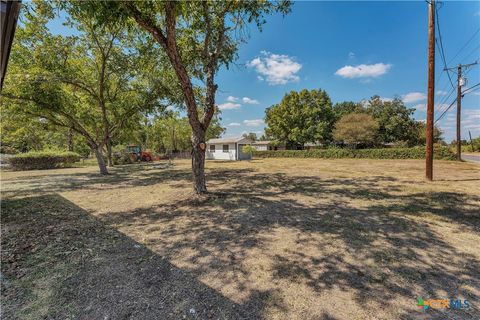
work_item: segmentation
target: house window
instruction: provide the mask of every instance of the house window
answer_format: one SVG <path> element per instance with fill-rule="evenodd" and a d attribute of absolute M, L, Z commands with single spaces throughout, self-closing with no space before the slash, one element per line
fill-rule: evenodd
<path fill-rule="evenodd" d="M 228 153 L 229 151 L 229 145 L 223 145 L 223 151 L 224 153 Z"/>
<path fill-rule="evenodd" d="M 215 152 L 215 145 L 210 145 L 210 152 Z"/>

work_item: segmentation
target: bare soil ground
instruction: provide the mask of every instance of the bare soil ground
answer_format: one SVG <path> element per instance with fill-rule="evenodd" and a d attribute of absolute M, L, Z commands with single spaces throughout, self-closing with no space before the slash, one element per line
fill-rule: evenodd
<path fill-rule="evenodd" d="M 39 171 L 2 173 L 2 252 L 2 319 L 423 319 L 478 319 L 480 315 L 480 166 L 476 164 L 439 161 L 435 162 L 435 182 L 429 183 L 423 179 L 424 161 L 364 160 L 265 159 L 241 162 L 207 162 L 210 197 L 192 197 L 189 161 L 115 167 L 109 177 L 99 176 L 95 167 Z M 417 297 L 436 299 L 448 298 L 469 300 L 473 307 L 463 310 L 424 310 L 416 305 Z"/>

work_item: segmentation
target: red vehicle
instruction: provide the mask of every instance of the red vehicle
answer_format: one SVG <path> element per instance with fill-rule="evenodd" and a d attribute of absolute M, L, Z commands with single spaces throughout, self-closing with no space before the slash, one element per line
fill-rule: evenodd
<path fill-rule="evenodd" d="M 127 146 L 127 151 L 130 155 L 134 161 L 144 161 L 148 162 L 152 161 L 153 158 L 151 153 L 146 151 L 142 151 L 141 147 L 137 145 L 129 145 L 131 146 Z"/>

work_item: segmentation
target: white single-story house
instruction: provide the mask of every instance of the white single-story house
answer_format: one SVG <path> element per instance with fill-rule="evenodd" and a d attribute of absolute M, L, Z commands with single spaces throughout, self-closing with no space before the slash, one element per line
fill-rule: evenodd
<path fill-rule="evenodd" d="M 251 143 L 252 147 L 254 148 L 258 151 L 279 150 L 285 150 L 285 143 L 274 143 L 271 141 L 256 141 Z"/>
<path fill-rule="evenodd" d="M 304 144 L 303 147 L 305 150 L 314 149 L 322 148 L 325 145 L 319 142 L 308 142 Z"/>
<path fill-rule="evenodd" d="M 243 151 L 243 147 L 247 145 L 251 145 L 252 141 L 250 139 L 243 137 L 237 137 L 235 138 L 223 138 L 211 139 L 207 141 L 206 145 L 206 159 L 211 160 L 247 160 L 251 159 L 251 154 Z"/>

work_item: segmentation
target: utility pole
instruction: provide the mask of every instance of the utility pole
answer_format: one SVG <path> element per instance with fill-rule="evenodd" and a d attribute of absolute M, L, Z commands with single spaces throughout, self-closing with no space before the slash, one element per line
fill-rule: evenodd
<path fill-rule="evenodd" d="M 472 139 L 470 129 L 469 131 L 469 135 L 471 144 L 471 148 L 472 152 L 476 151 L 474 150 L 473 141 Z"/>
<path fill-rule="evenodd" d="M 478 64 L 478 61 L 472 63 L 468 64 L 458 64 L 458 66 L 454 68 L 445 68 L 444 71 L 448 72 L 456 69 L 457 73 L 457 106 L 456 129 L 456 152 L 457 160 L 461 162 L 461 101 L 465 91 L 462 91 L 462 86 L 466 83 L 462 77 L 462 72 L 463 68 L 467 68 Z"/>
<path fill-rule="evenodd" d="M 435 0 L 430 0 L 429 5 L 429 13 L 428 36 L 428 84 L 427 107 L 426 137 L 426 176 L 427 180 L 432 181 L 433 177 L 433 135 L 434 113 L 434 85 L 435 63 Z"/>
<path fill-rule="evenodd" d="M 462 88 L 462 66 L 460 63 L 457 68 L 457 107 L 456 128 L 456 148 L 457 160 L 461 162 L 461 123 L 460 125 L 461 119 L 461 110 Z"/>

